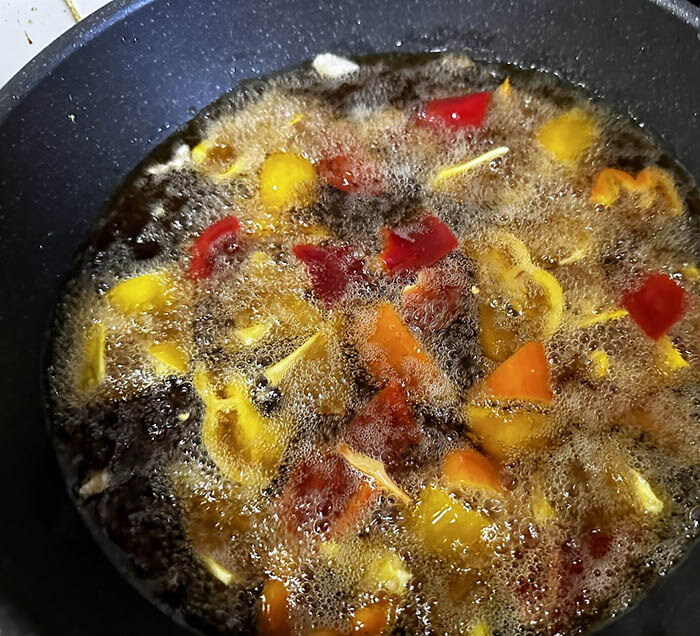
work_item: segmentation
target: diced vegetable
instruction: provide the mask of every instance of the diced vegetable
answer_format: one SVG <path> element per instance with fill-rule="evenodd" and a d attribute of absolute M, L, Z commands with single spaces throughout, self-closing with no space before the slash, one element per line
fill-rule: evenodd
<path fill-rule="evenodd" d="M 272 214 L 284 212 L 295 207 L 307 207 L 314 201 L 317 177 L 317 170 L 310 161 L 298 155 L 285 152 L 279 152 L 270 156 L 263 162 L 259 176 L 260 198 L 267 211 Z"/>
<path fill-rule="evenodd" d="M 203 556 L 201 558 L 206 568 L 210 573 L 213 576 L 226 586 L 229 586 L 236 581 L 236 575 L 227 569 L 211 557 Z"/>
<path fill-rule="evenodd" d="M 325 539 L 340 536 L 355 525 L 367 509 L 373 495 L 372 490 L 339 455 L 332 453 L 321 454 L 318 450 L 314 450 L 301 457 L 292 468 L 280 501 L 280 515 L 288 530 L 293 533 L 319 535 Z"/>
<path fill-rule="evenodd" d="M 498 91 L 499 95 L 503 97 L 509 97 L 512 91 L 512 86 L 509 77 L 506 77 L 504 81 L 499 85 Z"/>
<path fill-rule="evenodd" d="M 537 133 L 537 138 L 540 144 L 546 149 L 559 161 L 567 163 L 575 163 L 581 156 L 593 143 L 597 135 L 596 127 L 592 118 L 580 108 L 574 108 L 544 123 Z"/>
<path fill-rule="evenodd" d="M 425 331 L 430 331 L 444 328 L 456 318 L 462 290 L 459 284 L 450 279 L 446 273 L 435 267 L 422 269 L 418 274 L 416 283 L 405 287 L 401 296 L 401 308 L 408 323 Z"/>
<path fill-rule="evenodd" d="M 492 632 L 486 623 L 480 622 L 471 627 L 469 631 L 469 636 L 491 636 Z"/>
<path fill-rule="evenodd" d="M 173 282 L 169 273 L 160 271 L 125 280 L 114 286 L 107 294 L 110 303 L 118 310 L 125 314 L 130 315 L 153 312 L 163 312 L 170 308 L 174 302 L 172 291 Z"/>
<path fill-rule="evenodd" d="M 469 429 L 487 453 L 500 460 L 516 456 L 524 451 L 542 446 L 544 435 L 547 431 L 549 419 L 545 414 L 536 411 L 519 409 L 511 410 L 470 405 L 466 409 Z"/>
<path fill-rule="evenodd" d="M 433 100 L 427 103 L 423 110 L 419 113 L 417 122 L 419 126 L 430 128 L 437 131 L 446 130 L 456 131 L 464 129 L 472 129 L 481 128 L 492 97 L 492 93 L 487 91 L 461 96 Z"/>
<path fill-rule="evenodd" d="M 663 375 L 668 375 L 680 369 L 687 368 L 691 365 L 675 347 L 668 336 L 663 336 L 656 342 L 657 358 L 657 365 Z"/>
<path fill-rule="evenodd" d="M 498 324 L 498 312 L 492 307 L 485 303 L 479 304 L 480 328 L 480 343 L 483 353 L 492 360 L 500 362 L 509 357 L 517 349 L 517 341 L 516 334 L 504 328 Z"/>
<path fill-rule="evenodd" d="M 648 208 L 660 197 L 664 213 L 671 217 L 675 217 L 683 213 L 684 206 L 672 178 L 668 173 L 657 167 L 648 167 L 638 173 L 636 178 L 624 171 L 612 168 L 607 168 L 603 170 L 596 176 L 591 193 L 591 200 L 595 203 L 605 206 L 609 206 L 615 203 L 623 190 L 638 195 L 642 207 Z"/>
<path fill-rule="evenodd" d="M 390 625 L 393 612 L 393 607 L 389 600 L 381 600 L 357 609 L 354 614 L 352 621 L 351 634 L 359 636 L 381 636 Z"/>
<path fill-rule="evenodd" d="M 372 559 L 365 574 L 364 580 L 366 585 L 372 589 L 373 593 L 379 591 L 383 591 L 398 597 L 404 596 L 406 587 L 412 578 L 412 574 L 406 567 L 401 557 L 394 552 L 388 550 L 384 550 L 382 555 Z"/>
<path fill-rule="evenodd" d="M 500 146 L 486 152 L 474 158 L 464 162 L 443 168 L 437 172 L 431 181 L 431 188 L 436 189 L 446 180 L 466 173 L 481 165 L 487 164 L 494 160 L 508 153 L 510 149 L 506 146 Z"/>
<path fill-rule="evenodd" d="M 213 274 L 216 263 L 219 258 L 229 258 L 238 252 L 240 245 L 239 239 L 240 227 L 240 221 L 234 216 L 228 216 L 216 222 L 208 227 L 202 232 L 193 245 L 190 252 L 190 260 L 189 273 L 192 278 L 196 280 L 209 278 Z"/>
<path fill-rule="evenodd" d="M 608 375 L 610 364 L 608 354 L 602 350 L 596 350 L 591 353 L 589 357 L 591 364 L 591 372 L 594 378 L 599 379 L 606 377 Z"/>
<path fill-rule="evenodd" d="M 286 357 L 266 369 L 264 373 L 265 377 L 271 385 L 275 386 L 279 384 L 294 365 L 307 356 L 311 356 L 317 353 L 319 349 L 324 347 L 325 341 L 323 332 L 318 331 L 290 354 Z"/>
<path fill-rule="evenodd" d="M 530 504 L 530 509 L 536 523 L 541 526 L 554 519 L 555 515 L 555 511 L 550 504 L 544 494 L 541 487 L 535 486 L 531 495 Z"/>
<path fill-rule="evenodd" d="M 388 474 L 382 461 L 374 459 L 352 449 L 345 443 L 341 443 L 338 447 L 338 452 L 343 458 L 349 464 L 358 471 L 370 478 L 378 488 L 384 490 L 393 495 L 400 501 L 405 504 L 409 504 L 411 500 L 409 495 L 399 487 L 393 479 Z"/>
<path fill-rule="evenodd" d="M 364 270 L 363 260 L 354 254 L 352 248 L 340 246 L 321 246 L 307 244 L 294 246 L 293 253 L 299 260 L 303 262 L 311 279 L 315 295 L 327 306 L 331 306 L 342 299 L 351 283 L 363 279 L 365 275 Z"/>
<path fill-rule="evenodd" d="M 532 401 L 548 404 L 552 401 L 549 366 L 544 348 L 541 343 L 531 342 L 524 345 L 513 354 L 488 376 L 485 382 L 485 389 L 488 394 L 499 399 L 516 399 Z"/>
<path fill-rule="evenodd" d="M 387 272 L 394 275 L 415 272 L 424 267 L 434 265 L 451 251 L 458 247 L 458 241 L 448 226 L 435 216 L 427 215 L 394 230 L 385 229 L 383 250 L 380 257 Z"/>
<path fill-rule="evenodd" d="M 696 265 L 690 264 L 686 264 L 681 268 L 681 272 L 685 280 L 692 281 L 696 281 L 700 279 L 700 271 Z"/>
<path fill-rule="evenodd" d="M 682 319 L 685 313 L 687 303 L 685 291 L 674 280 L 663 274 L 657 273 L 648 275 L 641 287 L 637 290 L 625 294 L 621 304 L 628 310 L 631 317 L 650 338 L 657 340 L 663 336 L 677 323 Z"/>
<path fill-rule="evenodd" d="M 402 454 L 420 440 L 421 432 L 416 423 L 404 389 L 398 381 L 391 381 L 360 409 L 346 428 L 343 438 L 349 446 L 358 452 L 383 461 L 390 472 L 402 468 Z"/>
<path fill-rule="evenodd" d="M 95 390 L 103 380 L 106 374 L 105 351 L 105 346 L 106 338 L 104 325 L 99 322 L 91 325 L 86 331 L 83 358 L 79 380 L 80 389 L 85 393 L 89 393 Z"/>
<path fill-rule="evenodd" d="M 513 310 L 525 316 L 529 322 L 538 325 L 543 339 L 551 337 L 561 323 L 564 302 L 563 291 L 558 281 L 551 273 L 534 265 L 527 247 L 522 241 L 510 233 L 503 231 L 494 231 L 486 247 L 470 246 L 470 252 L 479 265 L 479 284 L 485 291 L 489 299 L 501 299 L 506 301 Z M 488 317 L 495 323 L 496 314 L 492 313 Z"/>
<path fill-rule="evenodd" d="M 320 160 L 318 166 L 320 177 L 334 188 L 350 193 L 357 193 L 378 194 L 382 191 L 383 185 L 378 169 L 368 160 L 363 158 L 355 151 L 351 151 L 346 154 L 339 154 L 326 157 Z"/>
<path fill-rule="evenodd" d="M 301 399 L 312 398 L 314 410 L 322 414 L 344 414 L 349 388 L 349 384 L 345 371 L 345 365 L 342 355 L 337 348 L 339 320 L 320 325 L 319 330 L 289 355 L 266 369 L 263 375 L 273 387 L 285 382 L 285 388 L 291 396 Z M 293 370 L 299 365 L 303 366 L 306 372 L 297 374 Z"/>
<path fill-rule="evenodd" d="M 629 313 L 626 309 L 612 308 L 594 313 L 586 314 L 580 317 L 576 322 L 576 326 L 580 328 L 585 328 L 597 324 L 614 321 L 629 315 Z"/>
<path fill-rule="evenodd" d="M 618 495 L 631 500 L 632 505 L 639 514 L 646 516 L 658 516 L 663 512 L 664 506 L 663 501 L 653 489 L 645 477 L 635 469 L 630 466 L 621 455 L 614 454 L 607 467 L 607 472 L 612 484 Z"/>
<path fill-rule="evenodd" d="M 399 379 L 412 389 L 419 389 L 423 384 L 433 382 L 440 374 L 432 359 L 400 318 L 390 303 L 382 301 L 376 309 L 369 310 L 371 315 L 363 314 L 361 323 L 370 324 L 374 321 L 374 328 L 368 338 L 363 334 L 359 334 L 359 340 L 356 344 L 362 358 L 373 375 L 380 381 Z"/>
<path fill-rule="evenodd" d="M 499 494 L 503 492 L 503 488 L 498 469 L 489 459 L 474 449 L 456 449 L 447 454 L 443 462 L 442 471 L 442 477 L 448 484 L 466 486 Z"/>
<path fill-rule="evenodd" d="M 149 352 L 162 368 L 163 372 L 175 371 L 183 374 L 187 372 L 189 360 L 187 354 L 181 346 L 174 342 L 162 342 L 153 344 L 149 348 Z"/>
<path fill-rule="evenodd" d="M 271 325 L 267 322 L 263 322 L 254 324 L 244 328 L 236 329 L 234 333 L 244 346 L 252 346 L 258 342 L 270 331 Z"/>
<path fill-rule="evenodd" d="M 258 624 L 258 633 L 261 636 L 292 636 L 292 630 L 289 617 L 288 597 L 288 593 L 283 582 L 275 579 L 268 579 L 264 584 L 261 597 L 261 606 Z"/>
<path fill-rule="evenodd" d="M 648 482 L 639 472 L 632 468 L 629 468 L 629 475 L 628 479 L 631 485 L 637 505 L 644 514 L 653 515 L 658 515 L 663 511 L 664 505 L 662 500 L 656 495 Z"/>
<path fill-rule="evenodd" d="M 484 540 L 484 531 L 492 525 L 486 517 L 477 511 L 468 508 L 442 488 L 431 486 L 424 490 L 416 507 L 411 513 L 408 526 L 423 542 L 428 550 L 446 556 L 477 548 Z"/>
<path fill-rule="evenodd" d="M 248 395 L 248 391 L 243 378 L 235 378 L 229 381 L 224 388 L 224 397 L 218 397 L 205 372 L 198 370 L 195 374 L 194 382 L 196 390 L 205 404 L 205 414 L 202 429 L 202 441 L 209 455 L 222 473 L 233 481 L 256 485 L 260 480 L 269 476 L 279 463 L 286 440 L 286 431 L 279 421 L 265 418 L 258 413 Z"/>

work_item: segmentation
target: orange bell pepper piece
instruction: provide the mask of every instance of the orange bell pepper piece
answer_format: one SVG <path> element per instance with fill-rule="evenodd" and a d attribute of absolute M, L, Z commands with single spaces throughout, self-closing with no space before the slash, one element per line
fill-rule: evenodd
<path fill-rule="evenodd" d="M 503 489 L 497 467 L 486 457 L 475 449 L 458 449 L 449 452 L 443 461 L 442 474 L 446 481 L 452 484 L 471 486 L 480 489 L 484 489 L 501 493 Z"/>
<path fill-rule="evenodd" d="M 351 633 L 355 636 L 381 636 L 387 628 L 390 621 L 393 608 L 389 600 L 382 600 L 358 609 L 353 615 Z"/>
<path fill-rule="evenodd" d="M 288 593 L 285 586 L 281 581 L 274 579 L 269 579 L 264 583 L 261 599 L 262 603 L 259 619 L 258 631 L 261 636 L 292 636 L 292 631 L 288 614 Z"/>
<path fill-rule="evenodd" d="M 408 386 L 415 389 L 439 376 L 439 371 L 431 357 L 405 324 L 390 303 L 384 301 L 376 308 L 376 321 L 374 330 L 369 337 L 358 343 L 358 350 L 369 370 L 378 380 L 385 381 L 392 379 L 400 379 Z"/>
<path fill-rule="evenodd" d="M 551 402 L 552 396 L 549 367 L 543 345 L 537 342 L 530 342 L 520 348 L 487 377 L 485 383 L 486 393 L 496 398 L 529 400 L 547 404 Z"/>
<path fill-rule="evenodd" d="M 660 196 L 668 214 L 674 217 L 680 215 L 683 211 L 683 204 L 672 179 L 668 173 L 658 168 L 651 166 L 639 172 L 636 177 L 622 170 L 611 168 L 603 169 L 595 178 L 590 197 L 593 202 L 607 207 L 616 202 L 623 190 L 633 193 L 642 195 L 641 203 L 644 208 L 649 207 Z"/>

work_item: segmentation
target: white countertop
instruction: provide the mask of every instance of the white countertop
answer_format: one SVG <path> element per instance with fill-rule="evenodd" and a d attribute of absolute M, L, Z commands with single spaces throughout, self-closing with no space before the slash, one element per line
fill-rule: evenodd
<path fill-rule="evenodd" d="M 0 87 L 4 84 L 31 59 L 51 42 L 76 23 L 78 19 L 83 18 L 104 5 L 108 4 L 109 0 L 0 0 Z"/>

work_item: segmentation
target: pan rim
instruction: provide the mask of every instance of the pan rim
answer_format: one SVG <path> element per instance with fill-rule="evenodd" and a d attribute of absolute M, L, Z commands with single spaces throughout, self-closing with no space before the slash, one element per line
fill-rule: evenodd
<path fill-rule="evenodd" d="M 14 75 L 4 86 L 0 87 L 0 126 L 22 103 L 27 96 L 49 75 L 76 50 L 88 44 L 94 39 L 125 18 L 161 0 L 113 0 L 107 4 L 80 21 L 42 50 Z M 658 6 L 698 32 L 700 41 L 700 8 L 691 4 L 689 0 L 646 0 L 651 4 Z"/>

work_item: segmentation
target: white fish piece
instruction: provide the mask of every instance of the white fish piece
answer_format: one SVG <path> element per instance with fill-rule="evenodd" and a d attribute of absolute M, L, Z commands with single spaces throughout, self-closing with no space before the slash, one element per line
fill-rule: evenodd
<path fill-rule="evenodd" d="M 321 77 L 334 79 L 359 71 L 359 65 L 351 60 L 331 53 L 324 53 L 316 56 L 312 63 L 312 67 Z"/>

